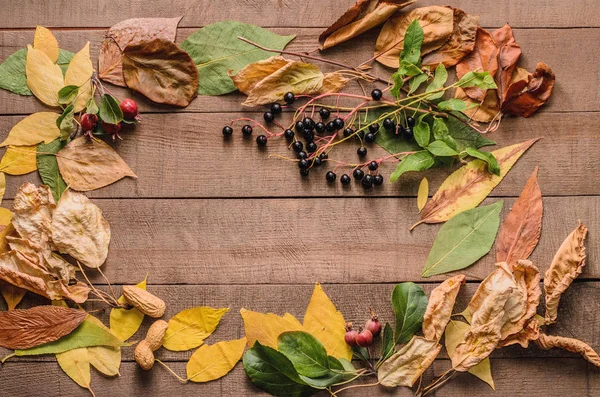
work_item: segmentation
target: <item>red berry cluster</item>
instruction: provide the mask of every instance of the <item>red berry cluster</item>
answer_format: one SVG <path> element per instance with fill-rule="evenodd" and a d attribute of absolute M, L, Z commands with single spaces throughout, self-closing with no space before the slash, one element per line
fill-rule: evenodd
<path fill-rule="evenodd" d="M 120 138 L 119 133 L 122 127 L 123 122 L 116 124 L 108 123 L 100 119 L 98 115 L 93 113 L 84 113 L 80 118 L 80 125 L 85 135 L 91 135 L 97 126 L 99 120 L 103 131 L 114 136 L 112 138 Z M 133 99 L 127 98 L 118 103 L 123 115 L 124 120 L 128 123 L 132 123 L 139 120 L 138 107 L 136 102 Z"/>
<path fill-rule="evenodd" d="M 351 346 L 368 347 L 372 345 L 374 337 L 378 337 L 381 333 L 382 327 L 376 315 L 371 311 L 371 318 L 367 320 L 364 327 L 359 327 L 359 331 L 354 330 L 351 322 L 346 324 L 345 342 Z"/>

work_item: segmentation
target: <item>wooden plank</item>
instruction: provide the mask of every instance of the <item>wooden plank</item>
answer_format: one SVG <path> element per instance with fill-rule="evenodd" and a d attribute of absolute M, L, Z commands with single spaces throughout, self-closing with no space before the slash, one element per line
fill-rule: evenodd
<path fill-rule="evenodd" d="M 131 0 L 125 3 L 117 0 L 109 0 L 98 2 L 91 0 L 82 0 L 76 8 L 66 0 L 58 0 L 42 2 L 34 0 L 25 0 L 19 3 L 19 7 L 5 7 L 0 18 L 0 26 L 7 28 L 29 28 L 38 24 L 50 27 L 106 27 L 128 18 L 139 17 L 174 16 L 184 15 L 181 26 L 196 27 L 219 21 L 232 19 L 269 26 L 299 26 L 324 27 L 334 22 L 354 0 L 333 0 L 325 2 L 311 1 L 276 0 L 264 1 L 254 0 L 242 1 L 228 0 L 217 2 L 206 0 L 196 0 L 156 1 L 149 3 L 139 0 Z M 481 15 L 481 25 L 486 26 L 500 26 L 507 21 L 517 27 L 582 27 L 600 26 L 600 18 L 593 12 L 581 12 L 590 8 L 590 4 L 584 0 L 574 0 L 568 7 L 558 0 L 547 0 L 541 8 L 534 2 L 526 0 L 506 1 L 500 2 L 492 0 L 455 0 L 451 6 L 461 8 L 470 13 Z M 425 0 L 412 7 L 439 5 L 439 1 Z"/>
<path fill-rule="evenodd" d="M 533 71 L 538 61 L 543 61 L 549 64 L 556 74 L 558 83 L 550 101 L 540 112 L 593 111 L 600 111 L 600 92 L 591 82 L 596 81 L 600 71 L 600 66 L 594 59 L 600 58 L 600 49 L 592 46 L 583 51 L 569 53 L 569 62 L 564 61 L 565 49 L 575 42 L 595 42 L 600 35 L 600 29 L 517 29 L 515 33 L 517 41 L 522 47 L 524 55 L 519 64 Z M 139 96 L 133 96 L 139 101 L 142 112 L 215 112 L 244 110 L 240 105 L 244 96 L 238 93 L 217 97 L 198 97 L 185 110 L 155 105 Z M 337 61 L 359 63 L 372 57 L 377 32 L 374 31 L 325 52 L 321 56 Z M 96 61 L 105 30 L 72 30 L 55 30 L 56 36 L 62 48 L 77 52 L 86 42 L 90 41 L 92 58 Z M 33 97 L 24 97 L 0 89 L 0 114 L 26 114 L 44 109 L 44 106 Z M 297 34 L 297 38 L 287 47 L 291 51 L 302 52 L 314 50 L 317 46 L 320 29 L 311 28 L 276 28 L 275 32 L 286 35 Z M 4 60 L 12 53 L 32 42 L 33 30 L 22 31 L 0 31 L 0 59 Z M 383 77 L 390 76 L 391 70 L 375 63 L 373 73 Z M 179 29 L 177 41 L 182 41 L 194 31 L 194 29 Z M 131 95 L 127 89 L 115 88 L 114 93 L 120 97 L 126 97 Z M 326 71 L 334 70 L 328 65 L 319 64 Z M 351 85 L 348 90 L 358 90 L 357 85 Z M 579 66 L 586 65 L 585 69 Z"/>
<path fill-rule="evenodd" d="M 186 198 L 207 197 L 388 196 L 416 196 L 419 182 L 423 176 L 428 176 L 432 195 L 449 174 L 459 166 L 430 170 L 424 173 L 409 173 L 393 184 L 389 183 L 389 176 L 398 164 L 387 160 L 378 170 L 385 178 L 384 185 L 365 191 L 357 182 L 343 187 L 338 179 L 344 173 L 351 174 L 352 166 L 337 168 L 338 181 L 332 185 L 325 182 L 325 172 L 334 168 L 335 164 L 328 163 L 312 171 L 308 178 L 301 178 L 296 163 L 268 157 L 275 154 L 295 158 L 284 137 L 271 139 L 265 149 L 258 149 L 254 139 L 259 133 L 257 128 L 252 139 L 244 139 L 241 135 L 241 123 L 236 124 L 234 137 L 225 141 L 220 130 L 231 120 L 248 114 L 187 114 L 146 114 L 135 130 L 123 133 L 124 139 L 115 145 L 118 152 L 138 175 L 138 179 L 127 178 L 112 185 L 89 193 L 91 197 L 182 197 Z M 590 177 L 600 169 L 600 143 L 596 137 L 597 127 L 600 123 L 600 114 L 545 114 L 530 119 L 506 118 L 500 130 L 489 135 L 501 147 L 543 136 L 516 164 L 511 171 L 492 193 L 493 196 L 518 196 L 535 166 L 540 165 L 540 185 L 544 195 L 587 195 L 599 193 L 597 181 Z M 330 155 L 330 159 L 352 163 L 361 161 L 356 154 L 359 144 L 353 140 L 338 146 Z M 18 177 L 8 176 L 6 198 L 12 198 L 23 181 L 39 181 L 37 174 Z M 0 135 L 4 138 L 8 132 L 23 116 L 0 116 Z M 363 162 L 381 158 L 390 155 L 376 144 L 367 144 L 369 152 Z M 577 125 L 572 130 L 568 125 Z M 258 118 L 263 115 L 253 114 Z"/>

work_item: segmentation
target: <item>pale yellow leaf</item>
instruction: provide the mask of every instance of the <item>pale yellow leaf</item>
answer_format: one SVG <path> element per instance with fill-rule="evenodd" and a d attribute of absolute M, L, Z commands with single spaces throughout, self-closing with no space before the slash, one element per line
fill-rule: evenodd
<path fill-rule="evenodd" d="M 417 336 L 413 336 L 409 343 L 401 347 L 398 351 L 380 365 L 377 374 L 379 383 L 384 386 L 389 387 L 394 387 L 401 386 L 412 387 L 422 374 L 433 362 L 441 350 L 441 345 L 435 341 L 428 340 L 422 337 Z"/>
<path fill-rule="evenodd" d="M 417 204 L 419 212 L 423 209 L 427 201 L 429 193 L 429 185 L 428 181 L 426 177 L 424 177 L 421 181 L 418 189 Z"/>
<path fill-rule="evenodd" d="M 6 181 L 5 174 L 2 172 L 0 172 L 0 205 L 2 202 L 2 200 L 5 193 L 6 187 Z"/>
<path fill-rule="evenodd" d="M 246 337 L 236 340 L 219 342 L 213 345 L 203 345 L 191 356 L 186 367 L 186 372 L 188 379 L 194 382 L 206 382 L 218 379 L 224 376 L 232 370 L 241 358 L 246 344 Z"/>
<path fill-rule="evenodd" d="M 33 47 L 34 48 L 43 52 L 48 56 L 52 63 L 56 63 L 58 59 L 59 55 L 59 47 L 58 43 L 56 39 L 50 30 L 42 26 L 37 26 L 34 36 Z"/>
<path fill-rule="evenodd" d="M 87 347 L 88 353 L 89 363 L 100 372 L 107 376 L 113 376 L 120 375 L 119 370 L 121 362 L 121 352 L 120 347 L 101 346 Z"/>
<path fill-rule="evenodd" d="M 6 237 L 12 233 L 15 230 L 12 224 L 12 220 L 14 215 L 11 211 L 5 208 L 0 208 L 0 254 L 4 253 L 10 250 Z"/>
<path fill-rule="evenodd" d="M 176 351 L 185 351 L 200 346 L 206 338 L 212 334 L 216 328 L 224 314 L 229 311 L 229 308 L 221 308 L 217 309 L 209 307 L 197 307 L 184 310 L 178 313 L 168 321 L 168 326 L 163 341 L 163 347 L 169 350 Z"/>
<path fill-rule="evenodd" d="M 8 146 L 5 153 L 0 162 L 0 171 L 12 175 L 23 175 L 37 170 L 36 154 L 37 152 L 37 145 L 32 145 L 30 146 Z"/>
<path fill-rule="evenodd" d="M 281 333 L 289 331 L 304 331 L 302 324 L 296 318 L 287 312 L 282 317 L 272 313 L 263 313 L 251 311 L 241 308 L 240 313 L 244 322 L 245 332 L 248 343 L 248 347 L 252 347 L 257 340 L 263 345 L 268 346 L 274 349 L 278 349 L 278 337 Z"/>
<path fill-rule="evenodd" d="M 64 85 L 74 85 L 79 87 L 79 91 L 78 96 L 74 104 L 74 111 L 77 113 L 84 109 L 88 101 L 92 95 L 92 86 L 91 79 L 94 69 L 90 57 L 89 42 L 87 42 L 83 49 L 76 53 L 70 62 L 65 75 Z"/>
<path fill-rule="evenodd" d="M 49 143 L 60 137 L 60 130 L 56 125 L 56 121 L 60 115 L 58 113 L 44 112 L 38 112 L 28 116 L 15 125 L 10 131 L 8 136 L 0 145 L 2 147 L 10 145 L 17 146 L 29 146 L 36 145 L 42 142 Z"/>
<path fill-rule="evenodd" d="M 113 334 L 123 341 L 125 341 L 135 334 L 143 322 L 144 314 L 142 313 L 136 308 L 127 309 L 123 308 L 112 308 L 110 314 L 110 329 Z M 136 285 L 137 287 L 146 290 L 147 276 L 144 280 Z M 126 303 L 125 297 L 121 296 L 117 301 L 122 304 Z"/>
<path fill-rule="evenodd" d="M 27 85 L 34 95 L 42 102 L 49 106 L 58 107 L 58 92 L 63 88 L 64 84 L 62 71 L 59 65 L 55 65 L 49 57 L 43 52 L 28 45 L 28 49 L 26 59 L 26 79 Z"/>
<path fill-rule="evenodd" d="M 431 292 L 423 321 L 422 328 L 424 337 L 430 340 L 439 341 L 451 317 L 456 298 L 461 287 L 465 282 L 466 277 L 463 275 L 457 275 L 446 280 L 438 286 Z"/>
<path fill-rule="evenodd" d="M 77 348 L 66 351 L 62 353 L 56 354 L 56 358 L 62 370 L 74 381 L 80 386 L 90 390 L 91 376 L 90 364 L 88 356 L 88 350 L 85 348 Z"/>
<path fill-rule="evenodd" d="M 305 313 L 303 326 L 305 330 L 311 334 L 322 343 L 326 349 L 328 354 L 336 358 L 343 358 L 349 360 L 352 358 L 352 351 L 350 347 L 344 340 L 346 322 L 341 312 L 339 312 L 329 298 L 322 289 L 321 285 L 317 283 L 312 296 Z"/>

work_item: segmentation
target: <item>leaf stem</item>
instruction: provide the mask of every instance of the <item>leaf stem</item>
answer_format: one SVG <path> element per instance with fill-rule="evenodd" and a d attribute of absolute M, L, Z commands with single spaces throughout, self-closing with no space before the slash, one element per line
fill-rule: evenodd
<path fill-rule="evenodd" d="M 189 379 L 186 379 L 182 378 L 176 373 L 167 365 L 165 363 L 158 359 L 155 359 L 155 363 L 156 362 L 160 364 L 166 369 L 177 379 L 181 382 L 185 384 L 188 383 Z"/>

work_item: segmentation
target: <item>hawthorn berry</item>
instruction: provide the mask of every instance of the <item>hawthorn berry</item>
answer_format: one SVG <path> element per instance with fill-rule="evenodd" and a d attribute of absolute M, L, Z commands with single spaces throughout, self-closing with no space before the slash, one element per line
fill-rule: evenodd
<path fill-rule="evenodd" d="M 250 136 L 252 134 L 253 130 L 252 126 L 248 125 L 244 125 L 242 128 L 242 132 L 244 136 Z"/>
<path fill-rule="evenodd" d="M 295 95 L 291 92 L 287 92 L 284 96 L 284 101 L 288 104 L 292 104 L 295 100 Z"/>
<path fill-rule="evenodd" d="M 383 184 L 384 179 L 382 175 L 380 174 L 374 176 L 374 180 L 373 181 L 374 185 L 379 186 Z"/>
<path fill-rule="evenodd" d="M 119 132 L 121 128 L 121 124 L 115 124 L 107 123 L 103 121 L 101 121 L 102 128 L 103 128 L 105 132 L 112 134 L 116 134 Z"/>
<path fill-rule="evenodd" d="M 351 182 L 351 178 L 346 174 L 343 174 L 340 179 L 340 181 L 342 184 L 343 185 L 347 185 Z"/>
<path fill-rule="evenodd" d="M 317 122 L 315 125 L 315 129 L 317 133 L 324 133 L 326 129 L 326 127 L 324 123 L 322 122 Z"/>
<path fill-rule="evenodd" d="M 309 117 L 305 117 L 307 118 L 304 118 L 303 123 L 305 129 L 311 131 L 315 128 L 315 123 L 313 119 Z"/>
<path fill-rule="evenodd" d="M 359 168 L 356 168 L 353 172 L 353 177 L 357 180 L 362 180 L 364 176 L 365 175 L 363 170 Z"/>
<path fill-rule="evenodd" d="M 123 117 L 127 120 L 131 120 L 135 119 L 138 115 L 138 108 L 137 104 L 133 99 L 127 98 L 120 102 L 119 106 L 123 113 Z"/>
<path fill-rule="evenodd" d="M 282 112 L 282 106 L 278 103 L 272 103 L 270 107 L 271 113 L 276 114 L 278 114 Z"/>
<path fill-rule="evenodd" d="M 329 118 L 330 117 L 330 113 L 329 109 L 325 108 L 321 108 L 319 111 L 319 113 L 322 119 L 324 120 Z"/>
<path fill-rule="evenodd" d="M 394 130 L 395 126 L 395 122 L 390 118 L 385 118 L 383 122 L 383 127 L 388 131 L 390 131 Z"/>
<path fill-rule="evenodd" d="M 368 320 L 367 321 L 365 325 L 365 330 L 366 330 L 370 331 L 373 336 L 376 337 L 380 334 L 381 330 L 382 329 L 381 324 L 375 315 L 372 315 L 372 318 Z"/>
<path fill-rule="evenodd" d="M 366 134 L 364 139 L 366 143 L 371 143 L 375 142 L 376 137 L 374 133 L 369 132 L 369 133 Z"/>
<path fill-rule="evenodd" d="M 356 336 L 356 344 L 361 347 L 367 347 L 371 345 L 373 341 L 373 335 L 370 330 L 364 329 Z"/>
<path fill-rule="evenodd" d="M 355 330 L 350 329 L 350 330 L 347 331 L 344 336 L 344 339 L 347 344 L 351 346 L 356 346 L 356 337 L 358 336 L 358 332 Z"/>
<path fill-rule="evenodd" d="M 416 121 L 413 117 L 409 116 L 406 119 L 406 120 L 408 127 L 414 127 L 416 122 Z"/>
<path fill-rule="evenodd" d="M 362 177 L 361 185 L 362 183 L 363 188 L 368 189 L 372 187 L 374 181 L 374 177 L 371 175 L 365 175 L 363 179 Z"/>
<path fill-rule="evenodd" d="M 340 130 L 343 128 L 344 128 L 345 123 L 343 119 L 339 117 L 338 117 L 333 120 L 333 124 L 336 130 Z"/>
<path fill-rule="evenodd" d="M 362 146 L 357 149 L 357 154 L 359 157 L 363 157 L 367 155 L 367 148 L 363 146 Z"/>
<path fill-rule="evenodd" d="M 290 129 L 286 129 L 284 133 L 285 138 L 288 140 L 289 140 L 293 139 L 295 135 L 294 131 Z"/>
<path fill-rule="evenodd" d="M 301 158 L 298 162 L 298 167 L 302 170 L 306 170 L 310 167 L 310 163 L 307 159 L 303 158 Z"/>
<path fill-rule="evenodd" d="M 259 135 L 258 137 L 257 135 L 256 141 L 258 145 L 263 146 L 267 144 L 267 137 L 264 135 Z"/>
<path fill-rule="evenodd" d="M 336 179 L 336 174 L 332 171 L 328 171 L 326 174 L 326 180 L 330 183 L 334 182 Z"/>
<path fill-rule="evenodd" d="M 303 150 L 303 146 L 302 142 L 298 141 L 295 141 L 292 145 L 292 149 L 297 153 L 301 152 Z"/>
<path fill-rule="evenodd" d="M 372 99 L 377 101 L 381 100 L 383 94 L 381 90 L 379 89 L 374 89 L 373 91 L 372 89 L 371 95 Z"/>
<path fill-rule="evenodd" d="M 271 122 L 273 121 L 275 117 L 273 113 L 269 111 L 263 114 L 264 120 L 267 122 Z"/>
<path fill-rule="evenodd" d="M 310 153 L 314 153 L 317 149 L 317 144 L 315 142 L 311 141 L 312 142 L 307 143 L 306 148 L 307 152 Z"/>
<path fill-rule="evenodd" d="M 91 131 L 96 127 L 98 119 L 98 116 L 94 114 L 86 113 L 81 116 L 80 121 L 81 126 L 84 132 L 85 131 Z M 225 135 L 231 135 L 232 130 L 231 127 L 227 126 L 223 128 L 223 134 Z M 227 134 L 225 130 L 227 128 L 230 132 Z"/>
<path fill-rule="evenodd" d="M 377 170 L 378 166 L 378 163 L 375 161 L 371 161 L 368 165 L 369 170 L 373 171 Z"/>
<path fill-rule="evenodd" d="M 380 128 L 379 124 L 375 122 L 375 123 L 369 125 L 368 130 L 369 128 L 369 132 L 374 133 L 378 132 Z"/>

